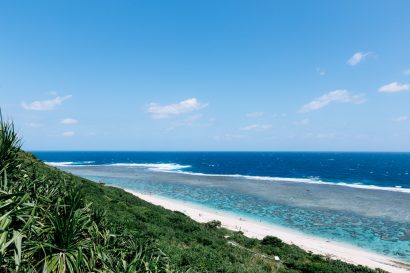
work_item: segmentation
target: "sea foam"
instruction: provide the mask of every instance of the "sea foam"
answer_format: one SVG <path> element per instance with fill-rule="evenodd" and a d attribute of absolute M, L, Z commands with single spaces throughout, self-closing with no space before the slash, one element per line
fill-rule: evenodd
<path fill-rule="evenodd" d="M 166 163 L 168 164 L 160 163 L 118 163 L 114 164 L 110 164 L 110 166 L 121 166 L 138 167 L 147 168 L 152 171 L 176 173 L 191 175 L 195 176 L 218 177 L 225 177 L 238 178 L 252 180 L 268 181 L 279 182 L 285 182 L 302 183 L 317 184 L 339 186 L 343 186 L 347 187 L 372 190 L 379 190 L 399 192 L 406 193 L 410 193 L 410 188 L 403 188 L 399 186 L 395 187 L 382 187 L 374 185 L 366 185 L 359 183 L 331 182 L 327 181 L 323 181 L 318 178 L 299 178 L 279 177 L 259 176 L 255 176 L 235 174 L 211 174 L 194 172 L 182 171 L 182 169 L 188 168 L 192 166 L 186 165 L 182 165 L 174 163 Z"/>
<path fill-rule="evenodd" d="M 78 161 L 74 162 L 45 162 L 45 164 L 52 166 L 58 167 L 69 166 L 91 166 L 89 165 L 96 162 L 94 161 Z"/>
<path fill-rule="evenodd" d="M 175 163 L 119 163 L 96 165 L 91 165 L 92 161 L 81 161 L 77 162 L 46 162 L 46 164 L 57 167 L 92 166 L 102 166 L 125 167 L 130 167 L 145 168 L 151 171 L 175 173 L 197 176 L 214 177 L 227 177 L 251 180 L 279 182 L 307 183 L 312 184 L 320 184 L 325 185 L 340 186 L 363 189 L 374 190 L 392 191 L 395 192 L 410 193 L 410 188 L 403 188 L 399 186 L 393 187 L 384 187 L 373 185 L 366 185 L 359 183 L 331 182 L 327 181 L 323 181 L 319 178 L 315 177 L 305 178 L 273 177 L 267 176 L 257 176 L 234 174 L 213 174 L 194 172 L 184 171 L 182 170 L 192 167 L 189 165 L 183 165 Z"/>
<path fill-rule="evenodd" d="M 73 162 L 45 162 L 45 164 L 52 166 L 58 167 L 59 166 L 68 166 L 73 164 Z"/>
<path fill-rule="evenodd" d="M 150 170 L 155 171 L 168 172 L 175 171 L 191 167 L 190 165 L 182 165 L 174 163 L 116 163 L 112 164 L 106 164 L 109 166 L 130 167 L 134 167 L 147 168 Z"/>
<path fill-rule="evenodd" d="M 393 187 L 382 187 L 374 185 L 366 185 L 358 183 L 351 183 L 353 184 L 342 182 L 333 182 L 323 181 L 318 178 L 298 178 L 276 177 L 258 176 L 254 176 L 234 174 L 212 174 L 198 173 L 182 171 L 177 171 L 175 172 L 191 175 L 201 176 L 216 177 L 226 177 L 239 178 L 251 180 L 269 181 L 280 182 L 306 183 L 313 184 L 317 184 L 338 186 L 342 186 L 362 189 L 377 190 L 392 191 L 397 192 L 410 193 L 410 188 L 403 188 L 399 186 Z"/>

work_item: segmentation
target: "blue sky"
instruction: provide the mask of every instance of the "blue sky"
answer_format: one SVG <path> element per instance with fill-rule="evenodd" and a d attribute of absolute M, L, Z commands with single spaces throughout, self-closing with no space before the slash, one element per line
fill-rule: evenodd
<path fill-rule="evenodd" d="M 24 148 L 31 150 L 252 150 L 410 151 L 410 38 L 409 1 L 239 1 L 0 1 L 0 105 L 5 116 L 13 119 L 24 140 Z"/>

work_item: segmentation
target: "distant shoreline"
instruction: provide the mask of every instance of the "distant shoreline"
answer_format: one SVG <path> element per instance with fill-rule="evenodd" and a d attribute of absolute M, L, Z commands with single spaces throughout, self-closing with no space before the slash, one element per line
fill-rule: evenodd
<path fill-rule="evenodd" d="M 252 219 L 240 217 L 235 215 L 191 203 L 135 191 L 126 189 L 124 190 L 152 204 L 161 206 L 167 209 L 181 212 L 198 222 L 202 223 L 217 220 L 221 222 L 223 227 L 235 231 L 242 231 L 246 236 L 259 239 L 269 235 L 277 237 L 289 244 L 294 244 L 307 251 L 329 257 L 333 259 L 339 259 L 349 263 L 367 266 L 371 268 L 380 268 L 389 272 L 402 273 L 410 272 L 410 266 L 402 262 L 386 256 L 345 244 L 308 235 L 278 226 L 260 222 Z"/>

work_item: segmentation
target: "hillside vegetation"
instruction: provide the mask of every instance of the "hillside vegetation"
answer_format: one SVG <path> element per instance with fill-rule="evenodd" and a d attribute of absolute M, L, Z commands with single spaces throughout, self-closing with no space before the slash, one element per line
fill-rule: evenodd
<path fill-rule="evenodd" d="M 107 186 L 65 173 L 55 168 L 46 165 L 30 154 L 20 150 L 20 142 L 14 130 L 13 124 L 2 119 L 0 115 L 0 272 L 163 272 L 246 272 L 255 273 L 270 272 L 293 273 L 301 272 L 324 273 L 383 272 L 332 260 L 306 252 L 295 246 L 286 244 L 274 237 L 267 237 L 262 240 L 250 239 L 239 233 L 220 228 L 220 223 L 214 222 L 200 224 L 180 213 L 170 211 L 148 203 L 120 189 Z M 281 260 L 276 262 L 273 256 L 279 256 Z"/>

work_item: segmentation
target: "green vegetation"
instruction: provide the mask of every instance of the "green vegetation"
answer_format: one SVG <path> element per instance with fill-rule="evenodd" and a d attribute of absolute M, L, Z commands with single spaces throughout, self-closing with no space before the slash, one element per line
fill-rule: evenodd
<path fill-rule="evenodd" d="M 286 244 L 274 237 L 267 237 L 261 241 L 245 237 L 239 232 L 234 232 L 221 228 L 219 222 L 215 221 L 205 224 L 199 224 L 181 213 L 169 211 L 146 202 L 120 189 L 107 186 L 65 173 L 55 168 L 47 166 L 30 154 L 20 151 L 20 143 L 14 131 L 13 124 L 0 119 L 0 272 L 233 272 L 279 272 L 283 273 L 382 272 L 360 266 L 356 266 L 308 253 L 295 246 Z M 281 260 L 276 262 L 273 256 L 279 256 Z"/>
<path fill-rule="evenodd" d="M 19 141 L 14 131 L 13 124 L 5 122 L 0 119 L 0 220 L 0 272 L 170 272 L 168 259 L 154 243 L 139 238 L 130 230 L 118 229 L 109 224 L 104 211 L 98 207 L 85 203 L 80 186 L 79 180 L 53 169 L 48 168 L 27 154 L 19 151 Z"/>

